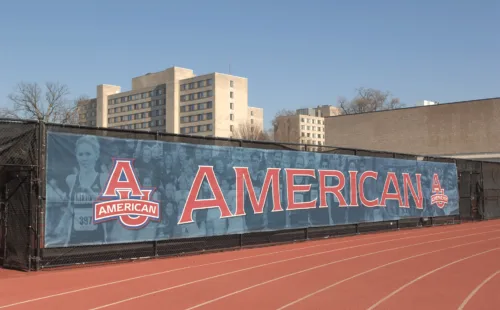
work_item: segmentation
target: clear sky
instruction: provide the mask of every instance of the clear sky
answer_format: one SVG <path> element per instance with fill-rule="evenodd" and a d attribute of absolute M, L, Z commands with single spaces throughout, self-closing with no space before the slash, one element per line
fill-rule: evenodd
<path fill-rule="evenodd" d="M 306 1 L 266 0 L 239 1 L 235 0 L 167 0 L 113 1 L 13 0 L 1 2 L 0 17 L 0 107 L 9 104 L 6 97 L 19 81 L 37 82 L 56 81 L 69 85 L 73 96 L 86 95 L 94 97 L 96 84 L 115 84 L 129 91 L 132 77 L 176 66 L 191 68 L 198 74 L 213 72 L 228 73 L 230 63 L 232 74 L 249 78 L 249 105 L 265 108 L 266 126 L 277 110 L 336 103 L 339 96 L 352 97 L 357 87 L 370 87 L 390 91 L 408 105 L 424 99 L 447 102 L 500 96 L 500 0 L 370 0 L 360 1 L 312 0 Z"/>

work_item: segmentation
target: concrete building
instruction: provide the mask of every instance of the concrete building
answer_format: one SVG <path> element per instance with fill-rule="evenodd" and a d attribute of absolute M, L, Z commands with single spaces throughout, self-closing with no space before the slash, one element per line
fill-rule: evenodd
<path fill-rule="evenodd" d="M 424 106 L 437 105 L 438 103 L 433 101 L 423 100 L 418 102 L 417 102 L 416 106 Z"/>
<path fill-rule="evenodd" d="M 325 144 L 331 146 L 424 155 L 449 157 L 480 160 L 498 160 L 500 156 L 500 98 L 494 98 L 408 108 L 325 118 Z"/>
<path fill-rule="evenodd" d="M 327 117 L 340 115 L 341 113 L 340 109 L 331 105 L 321 105 L 323 106 L 318 106 L 314 108 L 306 108 L 298 109 L 297 108 L 296 113 L 300 115 L 306 115 L 320 117 Z"/>
<path fill-rule="evenodd" d="M 283 142 L 298 143 L 318 145 L 320 146 L 325 144 L 325 134 L 324 121 L 325 117 L 340 115 L 340 110 L 333 106 L 325 105 L 314 108 L 307 108 L 297 109 L 295 115 L 281 116 L 276 119 L 276 128 L 274 128 L 274 136 L 276 141 Z"/>
<path fill-rule="evenodd" d="M 263 130 L 263 109 L 248 106 L 248 82 L 246 78 L 219 73 L 212 73 L 198 76 L 190 69 L 172 67 L 160 72 L 146 74 L 132 79 L 132 90 L 123 92 L 120 86 L 110 85 L 98 85 L 96 97 L 79 105 L 80 125 L 165 132 L 205 136 L 232 137 L 236 129 L 243 124 L 250 124 Z"/>

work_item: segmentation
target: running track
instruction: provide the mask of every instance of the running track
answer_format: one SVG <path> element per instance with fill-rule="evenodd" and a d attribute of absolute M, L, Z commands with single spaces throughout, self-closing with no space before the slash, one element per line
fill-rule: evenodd
<path fill-rule="evenodd" d="M 32 273 L 23 273 L 0 270 L 0 309 L 139 309 L 143 310 L 162 309 L 369 309 L 500 309 L 500 220 L 494 221 L 362 235 L 276 246 L 177 258 L 152 260 L 130 263 Z"/>

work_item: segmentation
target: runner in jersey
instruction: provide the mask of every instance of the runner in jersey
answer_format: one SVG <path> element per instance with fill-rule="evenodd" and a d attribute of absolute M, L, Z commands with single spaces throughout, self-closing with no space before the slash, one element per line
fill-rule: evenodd
<path fill-rule="evenodd" d="M 106 236 L 105 223 L 97 224 L 93 224 L 93 204 L 102 189 L 105 178 L 95 170 L 100 151 L 100 147 L 96 138 L 91 136 L 85 136 L 78 139 L 76 143 L 76 156 L 79 167 L 77 174 L 69 175 L 66 180 L 70 189 L 69 204 L 69 209 L 72 215 L 67 245 L 73 245 L 98 244 L 106 242 Z"/>
<path fill-rule="evenodd" d="M 103 224 L 93 224 L 93 202 L 101 190 L 100 179 L 100 174 L 96 173 L 94 180 L 90 187 L 81 186 L 80 174 L 77 175 L 73 189 L 70 196 L 70 202 L 73 213 L 72 226 L 69 244 L 73 245 L 77 245 L 93 243 L 103 243 L 105 238 Z"/>

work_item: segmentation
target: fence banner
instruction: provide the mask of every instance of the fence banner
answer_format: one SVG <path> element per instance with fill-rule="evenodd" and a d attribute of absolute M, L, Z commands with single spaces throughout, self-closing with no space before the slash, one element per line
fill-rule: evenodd
<path fill-rule="evenodd" d="M 250 232 L 394 220 L 409 217 L 458 215 L 457 169 L 454 164 L 291 151 L 258 149 L 123 139 L 48 132 L 45 247 L 57 247 L 132 242 L 246 233 Z"/>

